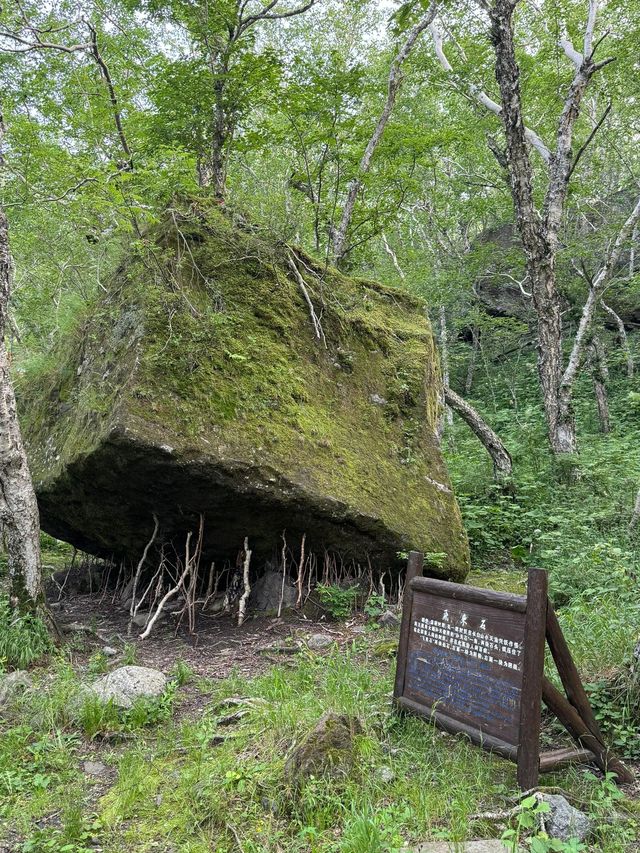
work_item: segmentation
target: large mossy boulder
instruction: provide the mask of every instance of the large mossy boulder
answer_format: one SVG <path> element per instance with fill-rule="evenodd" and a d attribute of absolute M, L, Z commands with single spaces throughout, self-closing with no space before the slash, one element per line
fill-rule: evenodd
<path fill-rule="evenodd" d="M 282 547 L 282 533 L 296 551 L 305 532 L 307 552 L 333 551 L 364 564 L 397 561 L 397 552 L 413 548 L 446 554 L 439 573 L 461 580 L 468 570 L 468 546 L 434 432 L 440 382 L 433 339 L 423 304 L 408 295 L 372 282 L 349 279 L 298 254 L 298 266 L 321 321 L 326 343 L 315 335 L 307 301 L 289 263 L 289 250 L 254 228 L 200 203 L 175 211 L 128 257 L 78 329 L 58 344 L 47 369 L 21 380 L 19 406 L 45 531 L 89 552 L 137 561 L 158 519 L 161 530 L 158 540 L 179 542 L 204 519 L 203 557 L 207 560 L 234 558 L 247 535 L 255 556 L 267 558 Z"/>

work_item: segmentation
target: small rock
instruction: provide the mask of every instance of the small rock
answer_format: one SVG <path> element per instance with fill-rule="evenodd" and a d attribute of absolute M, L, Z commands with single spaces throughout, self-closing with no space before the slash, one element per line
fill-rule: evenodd
<path fill-rule="evenodd" d="M 320 650 L 329 647 L 334 643 L 334 639 L 330 636 L 323 634 L 314 634 L 306 640 L 307 647 L 311 650 Z"/>
<path fill-rule="evenodd" d="M 128 665 L 116 669 L 96 681 L 91 688 L 96 695 L 105 702 L 112 700 L 117 707 L 124 708 L 130 708 L 138 698 L 159 696 L 166 689 L 167 679 L 163 673 L 152 668 Z"/>
<path fill-rule="evenodd" d="M 351 628 L 351 633 L 361 635 L 366 633 L 366 627 L 362 625 L 356 625 Z"/>
<path fill-rule="evenodd" d="M 371 403 L 378 406 L 383 406 L 387 404 L 387 400 L 378 394 L 374 393 L 369 396 L 369 399 Z"/>
<path fill-rule="evenodd" d="M 113 657 L 117 655 L 117 649 L 107 645 L 106 645 L 102 648 L 102 652 L 105 656 L 109 657 Z"/>
<path fill-rule="evenodd" d="M 399 625 L 400 621 L 397 615 L 390 610 L 386 610 L 378 619 L 378 622 L 381 626 L 386 627 L 396 627 Z"/>
<path fill-rule="evenodd" d="M 0 706 L 6 704 L 20 689 L 24 690 L 30 688 L 33 682 L 31 678 L 26 671 L 18 670 L 0 677 Z"/>
<path fill-rule="evenodd" d="M 379 778 L 383 783 L 388 784 L 395 780 L 395 774 L 391 768 L 384 766 L 379 770 Z"/>
<path fill-rule="evenodd" d="M 132 624 L 144 629 L 146 627 L 151 615 L 150 613 L 138 613 L 132 617 Z"/>
<path fill-rule="evenodd" d="M 88 760 L 83 762 L 83 771 L 86 775 L 99 777 L 105 774 L 108 769 L 106 765 L 101 762 L 97 761 L 92 761 Z"/>
<path fill-rule="evenodd" d="M 591 832 L 591 822 L 587 815 L 575 808 L 561 795 L 544 794 L 544 801 L 550 805 L 550 811 L 543 815 L 545 828 L 549 836 L 565 842 L 575 838 L 582 842 Z"/>
<path fill-rule="evenodd" d="M 298 784 L 312 777 L 326 776 L 332 778 L 340 778 L 348 775 L 354 763 L 354 737 L 362 732 L 362 727 L 358 718 L 328 712 L 292 752 L 285 765 L 285 776 L 290 783 Z"/>

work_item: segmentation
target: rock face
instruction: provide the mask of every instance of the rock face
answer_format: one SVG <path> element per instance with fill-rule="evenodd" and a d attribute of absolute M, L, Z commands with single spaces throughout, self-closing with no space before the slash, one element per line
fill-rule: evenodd
<path fill-rule="evenodd" d="M 125 262 L 79 328 L 60 343 L 47 373 L 21 378 L 19 408 L 45 531 L 91 553 L 137 561 L 154 527 L 153 514 L 160 520 L 159 540 L 183 543 L 188 530 L 197 532 L 200 515 L 204 517 L 203 558 L 209 560 L 234 559 L 247 535 L 256 560 L 280 551 L 284 529 L 289 547 L 297 551 L 306 532 L 307 553 L 328 549 L 358 560 L 397 561 L 397 552 L 413 548 L 448 554 L 441 575 L 463 580 L 468 568 L 468 548 L 457 507 L 434 435 L 440 381 L 433 339 L 422 302 L 370 281 L 351 280 L 302 256 L 299 265 L 320 319 L 326 343 L 315 335 L 307 302 L 286 258 L 288 250 L 216 210 L 184 205 L 184 211 L 164 223 Z"/>
<path fill-rule="evenodd" d="M 546 831 L 550 837 L 566 842 L 573 838 L 583 842 L 591 831 L 591 822 L 588 816 L 574 807 L 561 795 L 545 794 L 544 799 L 549 805 L 550 811 L 544 815 Z"/>
<path fill-rule="evenodd" d="M 160 696 L 167 686 L 167 679 L 160 671 L 147 667 L 128 665 L 116 669 L 94 682 L 91 689 L 99 698 L 106 702 L 112 700 L 117 707 L 126 709 L 131 707 L 137 699 Z"/>
<path fill-rule="evenodd" d="M 355 718 L 330 712 L 323 717 L 301 743 L 293 751 L 285 764 L 285 776 L 290 783 L 299 784 L 309 778 L 327 776 L 338 778 L 348 775 L 354 761 L 354 736 L 363 732 L 360 722 Z"/>

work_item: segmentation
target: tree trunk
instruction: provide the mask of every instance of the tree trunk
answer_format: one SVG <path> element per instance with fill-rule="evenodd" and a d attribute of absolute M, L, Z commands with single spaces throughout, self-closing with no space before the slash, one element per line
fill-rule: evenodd
<path fill-rule="evenodd" d="M 445 388 L 449 387 L 450 379 L 449 354 L 448 347 L 448 335 L 445 306 L 441 305 L 439 312 L 439 320 L 441 367 L 443 386 Z M 453 414 L 451 409 L 447 404 L 443 394 L 443 411 L 437 426 L 437 435 L 440 440 L 444 434 L 445 424 L 451 426 L 453 423 Z"/>
<path fill-rule="evenodd" d="M 640 518 L 640 489 L 636 496 L 634 507 L 630 521 L 629 525 L 629 529 L 632 530 L 635 528 Z"/>
<path fill-rule="evenodd" d="M 625 355 L 627 370 L 627 374 L 628 378 L 633 378 L 634 374 L 634 361 L 632 352 L 628 340 L 624 323 L 620 316 L 612 309 L 601 300 L 601 306 L 611 317 L 617 326 L 619 343 Z"/>
<path fill-rule="evenodd" d="M 8 319 L 11 278 L 11 263 L 8 221 L 4 209 L 0 206 L 0 523 L 8 554 L 8 587 L 14 606 L 30 610 L 40 604 L 42 596 L 38 506 L 30 474 L 17 416 L 15 396 L 10 374 L 9 358 L 5 343 L 5 335 Z M 0 170 L 4 171 L 4 120 L 0 112 Z"/>
<path fill-rule="evenodd" d="M 496 57 L 496 79 L 499 85 L 502 105 L 501 116 L 504 123 L 511 190 L 518 227 L 526 257 L 527 272 L 532 285 L 533 301 L 537 316 L 538 346 L 538 371 L 550 441 L 554 454 L 573 453 L 576 448 L 576 432 L 570 391 L 561 399 L 560 388 L 562 376 L 562 331 L 561 308 L 556 282 L 555 251 L 545 232 L 545 227 L 535 206 L 532 185 L 532 171 L 522 114 L 519 69 L 515 55 L 513 24 L 513 14 L 516 4 L 513 0 L 496 0 L 491 9 L 491 35 Z"/>
<path fill-rule="evenodd" d="M 446 403 L 462 417 L 483 445 L 491 457 L 493 464 L 494 477 L 496 481 L 502 483 L 510 478 L 512 471 L 512 460 L 508 451 L 499 437 L 491 428 L 477 411 L 450 388 L 445 385 L 444 394 Z"/>

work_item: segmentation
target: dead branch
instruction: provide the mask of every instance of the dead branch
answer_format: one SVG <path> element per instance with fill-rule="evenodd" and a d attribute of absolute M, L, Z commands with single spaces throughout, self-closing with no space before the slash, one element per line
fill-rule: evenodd
<path fill-rule="evenodd" d="M 153 514 L 154 528 L 151 537 L 145 546 L 142 555 L 138 564 L 134 575 L 132 591 L 132 598 L 130 608 L 130 618 L 127 630 L 127 635 L 131 636 L 133 621 L 136 611 L 136 595 L 139 579 L 144 565 L 147 559 L 148 553 L 156 538 L 159 528 L 159 521 L 155 513 Z"/>
<path fill-rule="evenodd" d="M 167 591 L 159 603 L 155 613 L 150 618 L 144 630 L 140 635 L 139 639 L 143 640 L 147 638 L 151 632 L 153 626 L 159 617 L 164 607 L 169 600 L 174 597 L 183 585 L 185 580 L 191 569 L 191 560 L 189 554 L 189 549 L 192 532 L 188 531 L 186 543 L 185 552 L 185 560 L 183 572 L 178 579 L 177 583 Z"/>
<path fill-rule="evenodd" d="M 300 609 L 302 605 L 304 574 L 305 552 L 306 531 L 302 536 L 301 545 L 300 561 L 299 562 L 297 582 L 297 591 L 296 609 Z"/>
<path fill-rule="evenodd" d="M 311 319 L 316 337 L 324 343 L 325 349 L 327 346 L 326 340 L 320 319 L 316 312 L 305 282 L 290 252 L 287 253 L 288 264 L 292 271 L 309 309 Z"/>
<path fill-rule="evenodd" d="M 251 590 L 249 579 L 249 573 L 250 561 L 252 553 L 248 546 L 248 537 L 245 537 L 244 544 L 244 553 L 243 576 L 244 591 L 239 603 L 238 620 L 238 626 L 242 625 L 245 619 L 247 604 Z"/>

